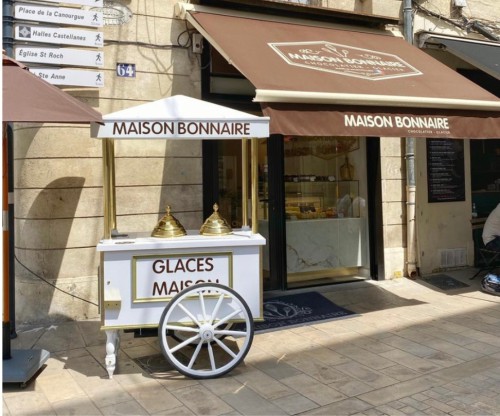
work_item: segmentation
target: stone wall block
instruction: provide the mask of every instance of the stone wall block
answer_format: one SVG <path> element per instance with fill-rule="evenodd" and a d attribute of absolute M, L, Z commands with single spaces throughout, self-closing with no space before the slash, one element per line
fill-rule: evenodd
<path fill-rule="evenodd" d="M 134 15 L 143 15 L 161 17 L 170 17 L 174 15 L 174 6 L 176 2 L 167 1 L 163 0 L 149 0 L 145 1 L 141 0 L 131 0 L 127 3 L 127 7 L 132 11 Z"/>
<path fill-rule="evenodd" d="M 200 184 L 202 180 L 201 164 L 200 159 L 196 158 L 120 158 L 116 160 L 116 186 L 123 186 L 152 185 L 165 184 Z"/>
<path fill-rule="evenodd" d="M 140 212 L 149 213 L 160 213 L 163 217 L 167 205 L 171 206 L 172 212 L 187 211 L 202 211 L 202 202 L 199 196 L 203 190 L 201 184 L 188 186 L 182 185 L 125 187 L 127 188 L 117 188 L 117 215 L 127 215 L 136 214 Z"/>
<path fill-rule="evenodd" d="M 161 46 L 167 47 L 173 44 L 177 44 L 177 34 L 169 30 L 157 30 L 159 25 L 167 25 L 167 19 L 157 19 L 153 16 L 149 15 L 134 14 L 128 22 L 122 25 L 108 25 L 103 28 L 105 41 L 116 41 L 111 44 L 121 44 L 127 43 L 131 46 L 136 46 L 133 42 L 140 42 L 141 44 L 159 48 Z M 172 21 L 168 18 L 168 24 L 170 25 Z"/>
<path fill-rule="evenodd" d="M 160 74 L 156 73 L 153 74 L 144 72 L 145 70 L 140 65 L 136 65 L 136 78 L 116 77 L 114 70 L 105 72 L 105 78 L 111 78 L 109 85 L 115 92 L 117 103 L 114 102 L 115 108 L 103 106 L 105 101 L 101 102 L 100 110 L 102 114 L 106 114 L 143 104 L 147 102 L 154 101 L 170 96 L 172 81 L 172 74 L 164 73 Z M 125 60 L 117 62 L 131 62 L 131 59 Z M 128 101 L 119 102 L 120 100 L 132 100 Z"/>
<path fill-rule="evenodd" d="M 116 92 L 118 99 L 111 99 L 103 97 L 100 101 L 99 111 L 103 114 L 107 114 L 129 108 L 174 95 L 184 95 L 195 98 L 199 97 L 201 83 L 199 79 L 195 80 L 189 75 L 177 75 L 174 83 L 169 85 L 166 81 L 171 82 L 171 75 L 156 75 L 162 81 L 153 89 L 147 89 L 141 92 L 139 97 L 136 97 L 137 92 L 133 91 L 134 96 L 125 97 L 120 91 Z M 114 76 L 114 71 L 111 75 Z"/>
<path fill-rule="evenodd" d="M 383 225 L 384 247 L 387 248 L 403 248 L 407 246 L 406 239 L 406 227 L 402 225 L 396 225 Z"/>
<path fill-rule="evenodd" d="M 18 123 L 14 131 L 15 136 L 14 145 L 14 151 L 17 159 L 30 158 L 77 157 L 75 158 L 100 157 L 101 153 L 101 142 L 90 137 L 90 126 L 83 127 L 64 125 L 47 124 L 39 125 L 31 124 L 21 128 Z"/>
<path fill-rule="evenodd" d="M 14 172 L 15 188 L 72 188 L 85 186 L 90 187 L 102 186 L 102 158 L 80 158 L 70 159 L 66 158 L 54 159 L 38 159 L 16 160 L 14 164 Z"/>
<path fill-rule="evenodd" d="M 405 209 L 406 205 L 405 202 L 398 201 L 394 202 L 382 202 L 383 212 L 383 225 L 405 224 L 406 213 Z"/>
<path fill-rule="evenodd" d="M 401 158 L 397 157 L 382 157 L 381 160 L 381 175 L 382 179 L 400 179 L 405 177 L 405 171 L 406 167 L 405 167 Z"/>
<path fill-rule="evenodd" d="M 103 216 L 103 194 L 102 187 L 94 187 L 92 188 L 56 188 L 34 189 L 19 189 L 15 191 L 15 206 L 16 218 L 23 219 L 55 219 L 60 218 L 64 219 L 76 217 L 81 218 L 92 216 Z"/>
<path fill-rule="evenodd" d="M 85 218 L 45 220 L 19 219 L 16 220 L 16 245 L 21 248 L 30 249 L 39 249 L 43 250 L 82 247 L 95 247 L 103 234 L 103 221 L 102 217 L 94 217 L 92 218 Z"/>
<path fill-rule="evenodd" d="M 406 181 L 399 179 L 395 179 L 391 180 L 382 180 L 382 192 L 384 201 L 389 202 L 400 202 L 406 200 Z"/>
<path fill-rule="evenodd" d="M 406 252 L 404 248 L 400 247 L 394 248 L 384 248 L 384 274 L 385 279 L 392 279 L 404 276 L 406 268 Z"/>
<path fill-rule="evenodd" d="M 200 79 L 180 74 L 174 83 L 172 82 L 173 74 L 149 74 L 141 73 L 138 68 L 136 78 L 132 80 L 128 78 L 113 79 L 110 83 L 114 84 L 113 88 L 117 90 L 116 95 L 116 100 L 103 98 L 100 102 L 100 106 L 99 111 L 103 114 L 107 114 L 165 98 L 174 95 L 183 95 L 196 97 L 199 91 Z M 108 71 L 105 76 L 114 77 L 114 71 Z"/>
<path fill-rule="evenodd" d="M 62 290 L 55 289 L 46 283 L 40 284 L 38 278 L 30 282 L 24 280 L 16 283 L 16 297 L 19 299 L 25 299 L 29 301 L 16 302 L 16 321 L 21 323 L 28 322 L 31 324 L 45 324 L 57 322 L 64 322 L 70 320 L 95 319 L 99 317 L 97 302 L 97 295 L 98 287 L 95 276 L 90 282 L 89 278 L 82 280 L 70 280 L 66 282 L 57 282 L 57 287 Z M 96 304 L 88 303 L 92 302 Z"/>
<path fill-rule="evenodd" d="M 95 246 L 90 247 L 61 249 L 48 249 L 50 250 L 16 248 L 16 256 L 20 263 L 16 264 L 16 272 L 17 280 L 31 282 L 36 277 L 33 273 L 51 281 L 56 281 L 59 279 L 70 279 L 77 280 L 88 279 L 89 276 L 96 276 L 100 258 Z"/>
<path fill-rule="evenodd" d="M 404 157 L 405 153 L 405 140 L 401 138 L 387 137 L 382 137 L 380 140 L 380 148 L 381 156 L 386 157 Z"/>
<path fill-rule="evenodd" d="M 201 140 L 183 140 L 169 139 L 167 140 L 127 140 L 115 141 L 115 157 L 119 158 L 122 157 L 202 157 L 202 151 Z"/>
<path fill-rule="evenodd" d="M 323 0 L 321 5 L 332 9 L 369 14 L 397 18 L 401 9 L 401 5 L 392 1 L 382 0 Z"/>

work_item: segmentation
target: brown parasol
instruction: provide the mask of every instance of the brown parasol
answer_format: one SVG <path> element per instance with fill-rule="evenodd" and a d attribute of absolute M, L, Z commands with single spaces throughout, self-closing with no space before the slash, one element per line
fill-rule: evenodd
<path fill-rule="evenodd" d="M 92 122 L 102 123 L 102 115 L 91 107 L 31 73 L 25 65 L 3 54 L 2 73 L 2 83 L 3 91 L 2 102 L 3 140 L 2 181 L 3 186 L 2 203 L 4 219 L 13 214 L 13 204 L 9 204 L 9 190 L 9 177 L 12 173 L 8 155 L 9 150 L 7 128 L 7 122 L 19 122 L 88 124 Z M 4 223 L 3 232 L 3 374 L 3 382 L 17 382 L 24 384 L 38 371 L 50 355 L 46 350 L 21 350 L 11 351 L 10 345 L 11 319 L 10 315 L 11 293 L 11 284 L 14 280 L 9 264 L 10 253 L 9 246 L 13 238 L 13 234 L 9 232 L 8 226 Z"/>
<path fill-rule="evenodd" d="M 27 67 L 3 54 L 2 78 L 3 84 L 3 101 L 2 118 L 3 122 L 34 122 L 77 123 L 102 122 L 101 114 L 88 105 L 82 102 L 30 72 Z"/>

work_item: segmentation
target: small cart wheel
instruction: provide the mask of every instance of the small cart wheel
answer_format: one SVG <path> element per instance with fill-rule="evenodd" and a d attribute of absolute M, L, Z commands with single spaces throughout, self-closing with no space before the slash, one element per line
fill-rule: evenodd
<path fill-rule="evenodd" d="M 250 309 L 243 298 L 231 288 L 215 283 L 201 283 L 185 289 L 170 300 L 163 312 L 159 325 L 159 338 L 163 353 L 168 362 L 182 374 L 197 379 L 215 378 L 226 374 L 242 362 L 249 350 L 253 340 L 254 330 L 253 320 Z M 168 335 L 173 333 L 182 333 L 184 339 Z M 186 338 L 185 334 L 191 335 Z"/>

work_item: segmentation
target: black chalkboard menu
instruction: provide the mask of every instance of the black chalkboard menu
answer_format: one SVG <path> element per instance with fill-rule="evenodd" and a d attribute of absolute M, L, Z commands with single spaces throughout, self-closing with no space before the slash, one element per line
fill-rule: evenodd
<path fill-rule="evenodd" d="M 427 139 L 427 154 L 428 202 L 442 202 L 465 201 L 465 185 L 464 146 L 463 140 L 459 139 Z"/>

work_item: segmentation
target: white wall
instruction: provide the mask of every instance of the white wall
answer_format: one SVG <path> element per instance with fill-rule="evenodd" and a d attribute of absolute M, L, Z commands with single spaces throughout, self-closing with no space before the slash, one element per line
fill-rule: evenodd
<path fill-rule="evenodd" d="M 469 141 L 464 139 L 465 192 L 466 200 L 462 202 L 449 202 L 429 203 L 427 189 L 427 169 L 426 140 L 417 138 L 416 155 L 417 212 L 416 212 L 418 262 L 422 275 L 442 271 L 441 250 L 452 249 L 465 249 L 467 254 L 467 264 L 472 266 L 474 257 L 471 224 L 471 209 L 470 162 Z"/>

